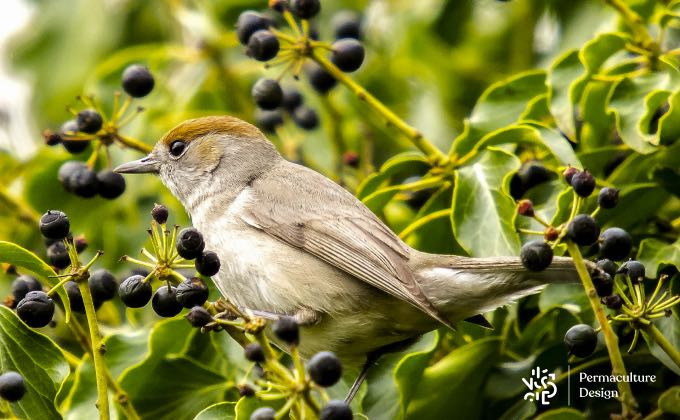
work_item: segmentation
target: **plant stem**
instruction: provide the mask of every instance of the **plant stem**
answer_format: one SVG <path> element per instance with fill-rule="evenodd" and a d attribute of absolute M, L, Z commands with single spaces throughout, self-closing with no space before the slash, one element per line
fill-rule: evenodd
<path fill-rule="evenodd" d="M 116 140 L 125 146 L 139 151 L 143 153 L 147 154 L 151 152 L 153 148 L 151 146 L 131 137 L 119 134 L 115 135 Z"/>
<path fill-rule="evenodd" d="M 37 225 L 39 222 L 39 217 L 38 213 L 17 197 L 14 197 L 5 187 L 0 185 L 0 202 L 5 204 L 10 210 L 15 210 L 11 213 L 15 213 L 18 219 L 30 225 Z"/>
<path fill-rule="evenodd" d="M 97 400 L 97 405 L 100 415 L 100 419 L 109 420 L 109 410 L 106 367 L 102 352 L 102 341 L 97 322 L 95 309 L 88 283 L 87 281 L 80 281 L 78 284 L 83 300 L 88 325 L 91 347 L 91 353 L 93 357 L 98 397 Z"/>
<path fill-rule="evenodd" d="M 654 324 L 649 324 L 648 326 L 644 326 L 642 329 L 650 335 L 664 351 L 673 361 L 676 365 L 680 367 L 680 351 L 674 347 Z"/>
<path fill-rule="evenodd" d="M 653 38 L 645 26 L 642 17 L 634 11 L 622 0 L 603 0 L 617 11 L 632 31 L 640 43 L 641 46 L 652 51 L 654 53 L 658 51 L 658 46 Z"/>
<path fill-rule="evenodd" d="M 448 158 L 427 139 L 423 135 L 420 131 L 416 129 L 407 123 L 355 81 L 344 73 L 328 60 L 313 50 L 309 56 L 315 61 L 338 81 L 343 84 L 359 98 L 384 117 L 389 123 L 393 125 L 400 131 L 420 150 L 426 154 L 431 163 L 435 166 L 445 166 L 448 162 Z"/>
<path fill-rule="evenodd" d="M 420 218 L 415 221 L 402 230 L 399 234 L 399 238 L 403 239 L 407 237 L 412 233 L 421 227 L 435 220 L 448 217 L 451 213 L 451 209 L 441 209 L 443 210 L 436 211 Z"/>
<path fill-rule="evenodd" d="M 600 304 L 597 293 L 582 256 L 578 247 L 573 241 L 567 240 L 566 242 L 567 248 L 573 260 L 577 271 L 593 310 L 600 325 L 611 362 L 613 375 L 626 375 L 626 371 L 622 356 L 618 346 L 618 338 L 612 329 L 609 323 L 605 312 Z M 629 383 L 625 382 L 617 382 L 617 386 L 621 394 L 622 414 L 624 418 L 636 412 L 637 403 L 633 395 Z"/>

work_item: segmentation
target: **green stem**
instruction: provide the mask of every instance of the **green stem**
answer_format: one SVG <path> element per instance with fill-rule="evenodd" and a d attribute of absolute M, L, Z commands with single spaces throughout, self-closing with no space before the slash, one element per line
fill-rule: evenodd
<path fill-rule="evenodd" d="M 442 210 L 436 211 L 418 219 L 414 222 L 409 225 L 403 230 L 399 233 L 399 238 L 403 239 L 407 237 L 412 233 L 421 227 L 435 220 L 442 218 L 448 217 L 451 213 L 451 209 L 444 209 Z"/>
<path fill-rule="evenodd" d="M 89 287 L 88 281 L 80 281 L 78 284 L 83 299 L 90 337 L 91 349 L 92 358 L 93 357 L 98 397 L 97 400 L 97 405 L 100 415 L 100 419 L 105 420 L 109 420 L 109 408 L 107 382 L 106 371 L 106 367 L 102 352 L 103 346 L 96 318 L 96 312 Z"/>
<path fill-rule="evenodd" d="M 384 117 L 388 122 L 394 126 L 401 132 L 420 150 L 427 155 L 428 158 L 434 166 L 445 166 L 448 162 L 448 158 L 427 139 L 423 135 L 420 131 L 411 126 L 399 117 L 390 109 L 351 78 L 344 73 L 327 59 L 316 52 L 312 50 L 310 57 L 329 73 L 338 81 L 343 84 L 361 100 L 365 102 L 373 109 Z"/>
<path fill-rule="evenodd" d="M 680 367 L 680 351 L 674 347 L 654 324 L 649 325 L 642 328 L 657 342 L 657 343 L 664 351 L 673 361 L 676 365 Z"/>
<path fill-rule="evenodd" d="M 647 29 L 641 16 L 634 11 L 622 0 L 603 0 L 616 10 L 631 30 L 643 48 L 648 49 L 654 53 L 658 53 L 658 46 L 653 38 Z"/>
<path fill-rule="evenodd" d="M 10 214 L 15 214 L 19 220 L 31 225 L 38 225 L 39 221 L 39 217 L 38 213 L 17 197 L 14 197 L 5 187 L 0 185 L 0 203 L 4 203 L 8 209 L 13 210 Z"/>
<path fill-rule="evenodd" d="M 140 141 L 129 136 L 119 134 L 115 134 L 115 139 L 120 143 L 125 146 L 139 151 L 146 154 L 150 153 L 153 149 L 152 146 L 146 144 Z"/>
<path fill-rule="evenodd" d="M 626 371 L 622 356 L 618 346 L 618 338 L 612 329 L 608 321 L 606 313 L 600 304 L 598 296 L 589 274 L 583 258 L 577 245 L 570 240 L 566 241 L 567 248 L 574 262 L 575 267 L 583 285 L 587 296 L 601 328 L 611 363 L 612 367 L 612 374 L 626 376 Z M 625 382 L 617 382 L 617 386 L 621 395 L 622 410 L 622 414 L 624 418 L 636 412 L 637 403 L 633 395 L 629 383 Z"/>

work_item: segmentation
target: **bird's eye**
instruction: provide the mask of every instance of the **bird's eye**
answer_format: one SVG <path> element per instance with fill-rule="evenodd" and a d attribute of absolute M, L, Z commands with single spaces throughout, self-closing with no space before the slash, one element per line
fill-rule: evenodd
<path fill-rule="evenodd" d="M 171 143 L 169 148 L 170 154 L 176 157 L 180 156 L 184 151 L 186 147 L 186 143 L 184 141 L 178 140 Z"/>

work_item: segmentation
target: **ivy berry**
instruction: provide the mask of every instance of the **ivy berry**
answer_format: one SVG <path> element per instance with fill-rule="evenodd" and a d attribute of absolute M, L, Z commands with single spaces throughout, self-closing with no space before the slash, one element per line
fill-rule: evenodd
<path fill-rule="evenodd" d="M 168 207 L 162 206 L 164 205 L 155 204 L 151 212 L 152 217 L 157 223 L 161 224 L 165 224 L 167 221 L 169 216 L 169 212 L 167 208 Z"/>
<path fill-rule="evenodd" d="M 94 302 L 103 302 L 108 301 L 114 298 L 118 290 L 118 285 L 116 279 L 112 273 L 105 269 L 100 269 L 93 272 L 88 279 L 89 288 L 91 292 Z"/>
<path fill-rule="evenodd" d="M 141 65 L 134 64 L 127 67 L 122 74 L 122 86 L 125 92 L 132 97 L 139 98 L 146 96 L 153 90 L 155 83 L 154 78 L 149 69 Z"/>
<path fill-rule="evenodd" d="M 245 11 L 239 15 L 236 26 L 237 37 L 242 45 L 248 45 L 251 35 L 260 30 L 266 30 L 269 26 L 269 21 L 264 17 L 253 11 Z"/>
<path fill-rule="evenodd" d="M 138 275 L 133 275 L 124 280 L 120 285 L 118 292 L 121 299 L 125 306 L 132 308 L 139 308 L 144 306 L 148 303 L 152 296 L 152 288 L 149 282 L 144 281 L 145 277 Z"/>
<path fill-rule="evenodd" d="M 597 345 L 597 333 L 591 326 L 584 324 L 577 324 L 568 330 L 564 337 L 564 343 L 570 354 L 582 358 L 590 356 L 594 352 Z"/>
<path fill-rule="evenodd" d="M 543 271 L 549 266 L 553 258 L 553 252 L 551 247 L 545 242 L 540 240 L 536 240 L 527 243 L 522 246 L 520 254 L 520 258 L 524 267 L 531 271 Z"/>
<path fill-rule="evenodd" d="M 126 190 L 126 182 L 123 176 L 110 170 L 106 169 L 98 172 L 96 176 L 97 180 L 97 189 L 100 196 L 107 199 L 113 199 L 118 197 Z"/>
<path fill-rule="evenodd" d="M 301 19 L 309 19 L 317 15 L 321 9 L 320 0 L 290 0 L 290 6 L 291 10 L 295 15 Z"/>
<path fill-rule="evenodd" d="M 351 408 L 349 404 L 344 401 L 340 400 L 332 400 L 320 411 L 320 420 L 353 420 L 353 413 Z"/>
<path fill-rule="evenodd" d="M 261 78 L 252 86 L 251 94 L 257 106 L 262 109 L 267 110 L 271 110 L 275 109 L 281 105 L 283 98 L 283 92 L 280 85 L 276 80 L 265 78 Z"/>
<path fill-rule="evenodd" d="M 639 282 L 645 279 L 645 269 L 644 265 L 640 262 L 635 260 L 629 260 L 621 265 L 617 273 L 623 273 L 627 275 L 633 282 Z"/>
<path fill-rule="evenodd" d="M 200 328 L 205 326 L 209 323 L 213 321 L 213 318 L 209 312 L 204 308 L 200 306 L 195 306 L 184 316 L 193 327 Z"/>
<path fill-rule="evenodd" d="M 183 307 L 176 299 L 176 287 L 164 285 L 157 289 L 152 298 L 152 308 L 160 317 L 172 317 L 180 313 Z"/>
<path fill-rule="evenodd" d="M 220 266 L 220 262 L 219 258 L 215 252 L 211 251 L 204 251 L 200 257 L 195 260 L 195 267 L 198 272 L 202 275 L 208 277 L 213 276 L 219 272 Z"/>
<path fill-rule="evenodd" d="M 207 301 L 209 294 L 209 289 L 203 280 L 197 277 L 192 277 L 194 278 L 186 279 L 177 286 L 176 299 L 184 308 L 192 308 L 196 306 L 202 306 Z"/>
<path fill-rule="evenodd" d="M 26 294 L 32 291 L 42 291 L 42 286 L 38 280 L 31 276 L 27 275 L 21 275 L 14 280 L 11 286 L 12 294 L 15 304 L 25 298 Z"/>
<path fill-rule="evenodd" d="M 259 30 L 252 34 L 248 40 L 246 54 L 258 61 L 268 61 L 273 58 L 278 54 L 280 47 L 278 39 L 271 31 L 262 29 L 264 30 Z"/>
<path fill-rule="evenodd" d="M 247 345 L 244 349 L 245 358 L 251 362 L 260 363 L 265 361 L 265 355 L 263 349 L 259 343 L 254 342 Z"/>
<path fill-rule="evenodd" d="M 276 416 L 275 410 L 269 407 L 261 407 L 252 412 L 249 420 L 275 420 Z"/>
<path fill-rule="evenodd" d="M 295 345 L 299 344 L 299 327 L 297 321 L 293 317 L 285 316 L 278 319 L 274 324 L 272 329 L 275 335 L 284 342 L 290 345 Z"/>
<path fill-rule="evenodd" d="M 179 255 L 183 258 L 189 260 L 194 259 L 202 255 L 205 245 L 203 236 L 196 228 L 185 228 L 179 232 L 176 242 L 176 248 Z"/>
<path fill-rule="evenodd" d="M 331 61 L 341 70 L 345 72 L 353 72 L 359 69 L 364 60 L 365 54 L 364 48 L 358 40 L 351 38 L 344 39 L 341 39 L 332 44 L 332 51 Z"/>
<path fill-rule="evenodd" d="M 101 128 L 103 124 L 103 120 L 101 115 L 96 111 L 92 109 L 86 109 L 81 111 L 77 115 L 76 120 L 78 131 L 89 134 L 94 134 L 98 132 Z"/>
<path fill-rule="evenodd" d="M 342 375 L 342 366 L 340 360 L 334 353 L 327 351 L 323 351 L 314 355 L 309 361 L 307 366 L 310 376 L 315 383 L 323 387 L 328 387 L 334 385 L 339 380 Z"/>
<path fill-rule="evenodd" d="M 68 217 L 64 212 L 57 210 L 49 210 L 40 218 L 39 226 L 41 233 L 45 238 L 59 240 L 66 238 L 68 236 L 70 229 L 70 223 Z"/>
<path fill-rule="evenodd" d="M 8 371 L 0 375 L 0 398 L 10 402 L 15 402 L 21 399 L 25 394 L 27 390 L 25 382 L 23 378 L 19 373 L 12 371 Z"/>
<path fill-rule="evenodd" d="M 48 325 L 52 319 L 55 309 L 54 301 L 43 291 L 32 291 L 27 293 L 25 297 L 18 304 L 16 309 L 18 317 L 29 326 L 35 328 L 39 328 Z"/>
<path fill-rule="evenodd" d="M 601 208 L 608 209 L 614 208 L 618 204 L 619 198 L 619 190 L 614 188 L 605 187 L 600 190 L 598 197 L 598 204 Z"/>
<path fill-rule="evenodd" d="M 632 238 L 629 233 L 622 229 L 617 227 L 612 227 L 604 231 L 600 237 L 600 253 L 606 258 L 612 260 L 621 260 L 627 257 L 630 253 L 632 249 Z"/>
<path fill-rule="evenodd" d="M 589 215 L 583 214 L 575 216 L 568 226 L 568 234 L 569 238 L 579 245 L 583 246 L 590 245 L 596 242 L 599 236 L 600 230 L 596 223 L 594 218 Z"/>
<path fill-rule="evenodd" d="M 576 194 L 582 197 L 587 197 L 591 195 L 594 190 L 595 186 L 595 178 L 586 169 L 573 175 L 570 183 Z"/>

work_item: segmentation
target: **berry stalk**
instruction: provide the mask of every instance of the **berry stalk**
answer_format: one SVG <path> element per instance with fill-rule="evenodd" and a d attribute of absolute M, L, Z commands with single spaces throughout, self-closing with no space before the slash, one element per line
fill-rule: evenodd
<path fill-rule="evenodd" d="M 612 367 L 612 374 L 626 376 L 626 370 L 621 353 L 618 346 L 618 338 L 612 329 L 605 312 L 600 304 L 597 291 L 589 274 L 583 258 L 577 245 L 571 240 L 565 241 L 568 251 L 574 262 L 576 270 L 583 285 L 587 296 L 602 331 Z M 622 410 L 622 414 L 624 418 L 636 412 L 637 403 L 633 395 L 629 383 L 621 381 L 616 383 L 621 395 Z"/>
<path fill-rule="evenodd" d="M 96 317 L 96 312 L 89 286 L 88 281 L 79 281 L 78 284 L 82 297 L 89 330 L 90 340 L 94 365 L 98 397 L 97 400 L 97 405 L 100 415 L 100 419 L 105 420 L 109 419 L 108 385 L 106 372 L 107 370 L 103 355 L 103 345 Z"/>
<path fill-rule="evenodd" d="M 680 367 L 680 353 L 666 338 L 656 326 L 652 323 L 641 328 L 641 329 L 647 333 L 664 351 L 673 361 L 676 365 Z"/>
<path fill-rule="evenodd" d="M 648 50 L 652 53 L 655 54 L 659 48 L 654 39 L 646 28 L 642 19 L 639 14 L 634 11 L 622 0 L 604 0 L 604 2 L 616 10 L 635 35 L 640 44 L 640 46 Z"/>
<path fill-rule="evenodd" d="M 428 158 L 434 166 L 445 166 L 449 159 L 425 137 L 421 132 L 407 123 L 355 81 L 344 73 L 327 59 L 316 52 L 312 51 L 309 56 L 337 80 L 343 84 L 359 98 L 384 117 L 389 123 L 393 125 L 400 131 L 420 150 L 427 155 Z"/>

